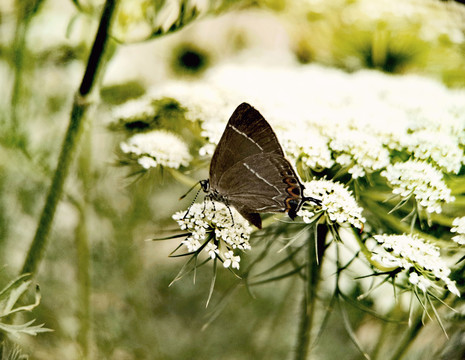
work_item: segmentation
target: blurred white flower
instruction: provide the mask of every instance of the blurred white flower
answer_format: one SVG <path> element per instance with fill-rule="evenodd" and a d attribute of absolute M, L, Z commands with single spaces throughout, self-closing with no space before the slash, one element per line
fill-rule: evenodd
<path fill-rule="evenodd" d="M 188 236 L 182 243 L 187 246 L 189 252 L 194 252 L 200 249 L 208 254 L 209 258 L 219 257 L 224 263 L 225 267 L 239 268 L 240 257 L 234 254 L 234 249 L 243 250 L 247 250 L 251 249 L 249 241 L 250 235 L 253 229 L 247 221 L 232 207 L 228 209 L 223 203 L 206 200 L 203 204 L 197 203 L 192 205 L 188 211 L 182 211 L 175 213 L 172 217 L 177 222 L 181 229 L 189 232 Z"/>
<path fill-rule="evenodd" d="M 409 160 L 405 162 L 399 162 L 388 166 L 385 171 L 381 171 L 381 175 L 385 177 L 393 188 L 393 193 L 399 195 L 405 199 L 413 195 L 420 206 L 426 209 L 427 212 L 431 213 L 435 212 L 439 214 L 442 210 L 441 206 L 443 202 L 447 203 L 456 200 L 451 194 L 451 190 L 447 187 L 443 179 L 443 174 L 433 166 L 427 162 L 415 160 Z"/>
<path fill-rule="evenodd" d="M 187 145 L 176 135 L 163 130 L 155 130 L 150 132 L 137 134 L 129 138 L 126 142 L 121 142 L 120 147 L 124 153 L 134 156 L 139 164 L 146 169 L 160 165 L 163 166 L 177 169 L 182 166 L 187 166 L 191 160 Z"/>
<path fill-rule="evenodd" d="M 460 218 L 455 218 L 453 221 L 453 227 L 451 228 L 451 232 L 456 233 L 458 234 L 454 236 L 453 235 L 452 240 L 455 242 L 460 245 L 465 245 L 465 217 L 458 217 Z"/>
<path fill-rule="evenodd" d="M 152 104 L 152 100 L 148 97 L 143 97 L 138 99 L 128 101 L 114 108 L 112 112 L 112 118 L 118 120 L 130 121 L 133 120 L 147 119 L 153 117 L 155 114 L 155 110 Z"/>
<path fill-rule="evenodd" d="M 372 259 L 388 267 L 399 267 L 409 271 L 409 281 L 414 285 L 418 286 L 421 290 L 425 291 L 429 288 L 431 284 L 441 282 L 450 291 L 459 297 L 460 295 L 454 283 L 449 277 L 451 271 L 440 256 L 439 248 L 429 243 L 417 236 L 408 234 L 400 235 L 392 235 L 384 234 L 382 235 L 375 235 L 374 238 L 383 250 L 376 248 L 373 251 Z M 415 272 L 418 275 L 411 275 Z"/>
<path fill-rule="evenodd" d="M 325 214 L 329 222 L 341 224 L 348 223 L 361 230 L 366 219 L 362 215 L 363 210 L 357 203 L 350 190 L 340 183 L 323 179 L 321 180 L 315 180 L 304 183 L 305 188 L 304 195 L 316 198 L 322 201 L 321 209 Z M 298 213 L 303 219 L 307 223 L 311 221 L 315 214 L 315 210 L 314 206 L 304 204 L 302 208 Z"/>

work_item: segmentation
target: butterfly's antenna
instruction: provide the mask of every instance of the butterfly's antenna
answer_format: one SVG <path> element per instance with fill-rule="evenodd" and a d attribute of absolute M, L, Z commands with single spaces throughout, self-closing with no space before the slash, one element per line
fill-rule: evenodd
<path fill-rule="evenodd" d="M 184 216 L 183 217 L 183 221 L 187 216 L 191 208 L 195 202 L 197 198 L 200 191 L 201 191 L 201 187 L 197 192 L 193 200 L 187 210 Z M 188 192 L 181 197 L 180 196 L 180 200 L 184 198 L 189 192 L 193 190 L 196 185 L 200 183 L 196 183 L 193 187 L 190 188 Z"/>
<path fill-rule="evenodd" d="M 200 180 L 199 182 L 195 183 L 186 193 L 179 198 L 179 200 L 181 200 L 187 196 L 196 186 L 200 184 Z M 198 193 L 197 194 L 198 196 Z"/>

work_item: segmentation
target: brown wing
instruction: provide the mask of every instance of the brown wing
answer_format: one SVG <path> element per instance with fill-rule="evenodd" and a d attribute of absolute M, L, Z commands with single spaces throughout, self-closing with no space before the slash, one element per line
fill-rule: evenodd
<path fill-rule="evenodd" d="M 235 164 L 224 173 L 219 179 L 216 190 L 226 198 L 229 203 L 242 213 L 285 212 L 289 212 L 291 218 L 295 217 L 295 213 L 302 199 L 303 186 L 296 175 L 291 165 L 282 155 L 270 153 L 261 153 L 249 156 Z"/>
<path fill-rule="evenodd" d="M 227 124 L 225 130 L 217 146 L 212 158 L 210 168 L 210 183 L 214 189 L 217 185 L 220 177 L 234 165 L 251 155 L 262 153 L 271 153 L 285 156 L 274 132 L 268 123 L 259 112 L 247 103 L 243 103 L 236 108 Z"/>

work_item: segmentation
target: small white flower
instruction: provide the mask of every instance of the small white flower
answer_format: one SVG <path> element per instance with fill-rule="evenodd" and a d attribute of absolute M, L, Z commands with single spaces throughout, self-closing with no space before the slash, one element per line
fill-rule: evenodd
<path fill-rule="evenodd" d="M 451 228 L 451 232 L 456 233 L 458 234 L 454 236 L 453 235 L 452 240 L 455 242 L 460 245 L 465 245 L 465 217 L 461 217 L 459 218 L 455 218 L 453 221 L 453 227 Z"/>
<path fill-rule="evenodd" d="M 229 251 L 223 254 L 225 259 L 223 265 L 226 269 L 227 268 L 231 266 L 233 268 L 239 269 L 240 256 L 234 256 L 234 255 L 233 251 Z"/>
<path fill-rule="evenodd" d="M 201 244 L 198 239 L 191 237 L 190 237 L 186 239 L 181 242 L 188 248 L 188 252 L 193 252 L 197 250 L 201 245 Z"/>
<path fill-rule="evenodd" d="M 147 156 L 141 156 L 137 161 L 144 169 L 148 169 L 152 167 L 156 167 L 158 164 L 156 160 L 151 157 Z"/>
<path fill-rule="evenodd" d="M 409 282 L 416 286 L 421 290 L 426 293 L 428 289 L 432 284 L 432 282 L 428 279 L 421 275 L 417 275 L 419 274 L 415 272 L 411 272 L 409 276 Z"/>
<path fill-rule="evenodd" d="M 329 180 L 322 179 L 320 180 L 314 180 L 304 184 L 305 188 L 304 192 L 305 196 L 309 196 L 321 200 L 322 204 L 322 209 L 330 221 L 340 224 L 348 223 L 362 230 L 365 219 L 362 215 L 363 210 L 357 203 L 350 190 L 348 190 L 345 186 L 338 182 L 334 182 Z M 310 211 L 305 204 L 298 213 L 298 215 L 303 217 L 304 222 L 309 222 L 314 215 L 313 206 Z"/>
<path fill-rule="evenodd" d="M 146 169 L 160 165 L 177 169 L 182 166 L 187 166 L 191 160 L 187 145 L 177 136 L 169 132 L 162 130 L 155 130 L 150 132 L 137 134 L 128 139 L 127 141 L 120 144 L 121 150 L 125 153 L 130 154 L 136 157 L 139 164 Z"/>
<path fill-rule="evenodd" d="M 215 144 L 209 143 L 207 143 L 199 149 L 199 155 L 203 157 L 207 156 L 211 157 L 214 153 L 216 147 Z"/>
<path fill-rule="evenodd" d="M 445 283 L 448 290 L 452 293 L 459 297 L 461 296 L 460 292 L 457 287 L 455 281 L 451 280 L 448 277 L 446 280 L 445 278 Z"/>
<path fill-rule="evenodd" d="M 388 267 L 397 266 L 406 270 L 410 270 L 409 278 L 409 282 L 418 287 L 425 292 L 435 283 L 442 282 L 443 285 L 453 293 L 460 296 L 454 282 L 449 277 L 451 271 L 440 256 L 439 248 L 427 242 L 415 235 L 403 234 L 405 235 L 375 235 L 374 238 L 384 251 L 382 253 L 376 249 L 372 259 Z"/>
<path fill-rule="evenodd" d="M 203 249 L 208 255 L 212 259 L 224 252 L 225 261 L 229 260 L 228 264 L 235 268 L 239 267 L 240 256 L 232 256 L 235 248 L 243 251 L 251 248 L 249 241 L 250 235 L 253 230 L 249 223 L 233 208 L 228 209 L 223 203 L 206 200 L 204 204 L 196 203 L 191 206 L 186 217 L 186 211 L 181 211 L 176 213 L 171 217 L 177 222 L 181 229 L 189 232 L 188 236 L 182 243 L 187 246 L 189 252 L 196 251 L 207 241 L 208 242 Z M 215 244 L 210 240 L 215 239 Z"/>
<path fill-rule="evenodd" d="M 409 160 L 405 162 L 399 162 L 388 166 L 386 170 L 381 173 L 388 181 L 392 187 L 394 194 L 398 194 L 404 198 L 414 195 L 416 200 L 420 206 L 424 208 L 430 213 L 434 212 L 439 213 L 442 211 L 441 205 L 445 202 L 447 203 L 456 200 L 451 194 L 451 190 L 447 187 L 443 179 L 443 174 L 429 163 L 423 161 L 413 160 Z"/>
<path fill-rule="evenodd" d="M 211 242 L 210 242 L 206 245 L 205 250 L 207 252 L 211 259 L 215 259 L 219 251 L 217 246 Z"/>

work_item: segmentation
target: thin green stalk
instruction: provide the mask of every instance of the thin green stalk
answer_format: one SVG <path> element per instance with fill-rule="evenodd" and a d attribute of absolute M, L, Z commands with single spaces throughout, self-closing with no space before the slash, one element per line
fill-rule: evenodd
<path fill-rule="evenodd" d="M 23 78 L 24 62 L 24 55 L 26 51 L 26 39 L 30 23 L 34 15 L 37 14 L 44 1 L 42 0 L 17 0 L 16 5 L 17 13 L 15 35 L 13 45 L 13 51 L 14 77 L 11 99 L 10 127 L 13 131 L 14 135 L 18 133 L 18 109 L 21 102 L 21 94 Z"/>
<path fill-rule="evenodd" d="M 307 275 L 305 287 L 303 293 L 300 312 L 300 317 L 295 355 L 294 360 L 306 360 L 310 353 L 311 336 L 313 324 L 317 297 L 316 295 L 321 273 L 322 262 L 325 249 L 325 242 L 327 231 L 327 227 L 323 225 L 317 225 L 309 236 L 315 239 L 310 238 L 307 244 L 308 249 L 307 254 Z"/>
<path fill-rule="evenodd" d="M 402 223 L 399 218 L 391 214 L 387 213 L 385 208 L 379 205 L 375 202 L 368 199 L 363 199 L 364 204 L 366 204 L 366 208 L 371 210 L 370 211 L 374 214 L 379 217 L 382 221 L 400 233 L 410 233 L 411 228 L 409 224 Z M 413 233 L 418 235 L 425 239 L 435 243 L 439 240 L 435 237 L 430 235 L 417 229 L 414 229 Z"/>
<path fill-rule="evenodd" d="M 90 255 L 87 228 L 86 206 L 80 209 L 80 218 L 76 230 L 75 245 L 76 243 L 77 258 L 76 267 L 77 265 L 78 301 L 78 316 L 79 322 L 78 341 L 81 347 L 81 354 L 83 359 L 87 359 L 89 352 L 90 313 L 90 276 L 89 272 L 90 260 L 89 262 Z"/>
<path fill-rule="evenodd" d="M 77 95 L 75 97 L 71 114 L 70 122 L 62 147 L 58 162 L 39 222 L 34 238 L 30 247 L 21 272 L 24 273 L 36 273 L 36 272 L 44 253 L 47 239 L 56 210 L 57 205 L 61 197 L 65 180 L 68 174 L 71 163 L 79 141 L 85 119 L 85 114 L 89 104 L 87 98 L 94 86 L 97 76 L 98 70 L 103 59 L 105 47 L 108 41 L 108 33 L 111 23 L 111 19 L 115 9 L 117 0 L 106 0 L 99 26 L 88 61 L 85 73 Z"/>
<path fill-rule="evenodd" d="M 377 360 L 385 342 L 388 337 L 389 332 L 391 329 L 392 325 L 393 324 L 387 321 L 383 321 L 382 324 L 381 331 L 378 337 L 378 339 L 370 357 L 371 357 L 371 360 Z M 391 314 L 391 316 L 394 312 L 392 309 Z"/>
<path fill-rule="evenodd" d="M 413 323 L 409 327 L 407 332 L 404 336 L 399 345 L 392 355 L 391 360 L 401 360 L 404 356 L 409 347 L 413 342 L 413 341 L 419 333 L 423 326 L 422 315 L 418 313 Z"/>
<path fill-rule="evenodd" d="M 76 231 L 75 243 L 77 256 L 76 258 L 77 278 L 78 308 L 79 329 L 77 339 L 81 347 L 81 359 L 87 359 L 89 354 L 90 315 L 90 298 L 91 294 L 90 265 L 90 255 L 87 222 L 87 211 L 92 188 L 91 179 L 91 162 L 92 156 L 91 133 L 90 127 L 87 127 L 83 137 L 83 142 L 79 158 L 79 172 L 83 187 L 83 204 L 78 207 L 80 216 Z"/>

